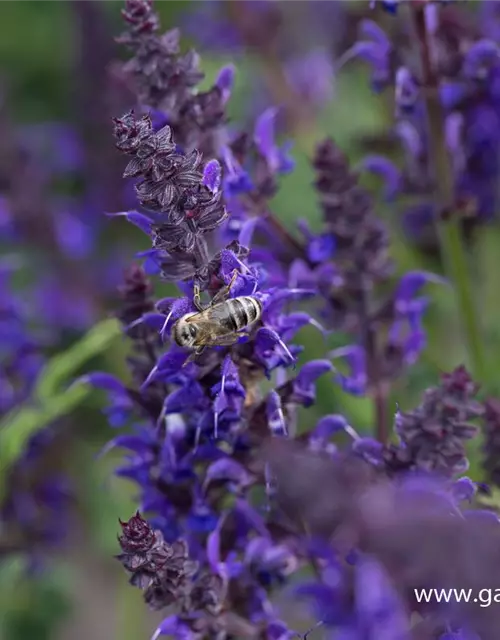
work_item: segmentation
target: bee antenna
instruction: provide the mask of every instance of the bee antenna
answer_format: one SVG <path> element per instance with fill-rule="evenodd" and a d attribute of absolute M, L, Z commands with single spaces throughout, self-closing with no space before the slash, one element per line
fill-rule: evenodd
<path fill-rule="evenodd" d="M 170 320 L 172 316 L 173 311 L 170 311 L 168 315 L 167 315 L 163 325 L 159 332 L 160 336 L 163 341 L 165 339 L 165 335 L 167 331 L 167 327 Z"/>

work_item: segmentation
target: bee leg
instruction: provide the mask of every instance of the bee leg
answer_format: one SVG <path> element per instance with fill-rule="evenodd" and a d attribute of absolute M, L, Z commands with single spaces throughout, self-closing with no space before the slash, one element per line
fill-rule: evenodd
<path fill-rule="evenodd" d="M 193 290 L 193 303 L 197 310 L 201 312 L 204 311 L 204 307 L 201 303 L 201 294 L 199 285 L 194 285 Z"/>
<path fill-rule="evenodd" d="M 191 353 L 182 366 L 183 367 L 187 366 L 190 363 L 195 361 L 198 355 L 199 356 L 204 351 L 205 347 L 206 346 L 201 346 L 199 347 L 198 347 Z"/>
<path fill-rule="evenodd" d="M 231 280 L 228 285 L 225 286 L 220 289 L 213 298 L 211 302 L 211 306 L 219 303 L 225 301 L 229 297 L 231 290 L 234 285 L 239 274 L 239 272 L 235 269 L 233 272 Z"/>

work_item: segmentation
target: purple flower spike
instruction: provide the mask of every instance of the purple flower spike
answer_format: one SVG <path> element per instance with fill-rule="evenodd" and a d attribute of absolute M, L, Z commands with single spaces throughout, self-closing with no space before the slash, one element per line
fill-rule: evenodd
<path fill-rule="evenodd" d="M 174 414 L 183 413 L 188 407 L 197 410 L 202 410 L 206 408 L 208 404 L 202 388 L 199 384 L 188 381 L 184 386 L 172 392 L 165 400 L 165 410 L 166 414 L 172 413 Z M 162 374 L 162 370 L 159 370 L 159 374 Z"/>
<path fill-rule="evenodd" d="M 285 623 L 279 620 L 271 621 L 267 626 L 267 640 L 291 640 L 295 638 L 301 638 L 302 636 L 298 633 L 289 629 Z"/>
<path fill-rule="evenodd" d="M 382 566 L 374 559 L 362 558 L 356 565 L 356 603 L 360 618 L 360 623 L 371 631 L 372 637 L 378 637 L 390 640 L 401 640 L 409 637 L 407 618 L 403 603 L 391 583 Z"/>
<path fill-rule="evenodd" d="M 311 237 L 310 239 L 308 249 L 308 258 L 315 264 L 327 263 L 333 257 L 336 246 L 336 241 L 334 236 L 330 233 L 326 233 Z"/>
<path fill-rule="evenodd" d="M 361 457 L 375 467 L 383 468 L 384 463 L 383 450 L 383 445 L 375 439 L 368 437 L 362 437 L 357 436 L 353 441 L 352 448 L 353 452 Z"/>
<path fill-rule="evenodd" d="M 326 415 L 320 419 L 310 435 L 310 440 L 326 442 L 334 435 L 340 432 L 344 432 L 349 425 L 346 419 L 341 414 L 334 414 L 330 415 Z"/>
<path fill-rule="evenodd" d="M 282 289 L 274 291 L 272 293 L 266 301 L 265 306 L 266 310 L 269 314 L 276 313 L 281 310 L 284 305 L 291 302 L 303 300 L 317 295 L 314 289 L 306 289 L 294 288 L 292 289 Z"/>
<path fill-rule="evenodd" d="M 153 249 L 147 250 L 136 253 L 136 258 L 145 258 L 143 265 L 144 270 L 147 275 L 157 275 L 162 272 L 162 268 L 169 259 L 168 255 L 163 249 Z"/>
<path fill-rule="evenodd" d="M 256 351 L 263 364 L 273 356 L 276 349 L 279 349 L 285 357 L 285 362 L 289 364 L 295 364 L 296 360 L 290 352 L 288 348 L 275 331 L 267 327 L 263 327 L 258 330 L 255 341 L 256 347 Z"/>
<path fill-rule="evenodd" d="M 159 300 L 155 303 L 155 307 L 158 312 L 164 314 L 168 314 L 174 304 L 179 298 L 173 297 L 167 297 Z"/>
<path fill-rule="evenodd" d="M 477 492 L 477 485 L 473 481 L 466 477 L 464 477 L 454 482 L 451 488 L 452 494 L 457 502 L 472 502 L 473 499 Z"/>
<path fill-rule="evenodd" d="M 240 488 L 245 486 L 249 483 L 250 477 L 245 468 L 234 460 L 228 458 L 221 458 L 208 467 L 205 478 L 205 486 L 207 486 L 213 481 L 220 480 L 228 481 Z"/>
<path fill-rule="evenodd" d="M 212 160 L 208 162 L 204 169 L 202 182 L 214 194 L 218 192 L 221 182 L 221 166 L 217 160 Z"/>
<path fill-rule="evenodd" d="M 95 372 L 81 377 L 74 382 L 77 383 L 85 383 L 112 393 L 124 393 L 125 387 L 121 381 L 114 376 L 105 372 Z"/>
<path fill-rule="evenodd" d="M 314 403 L 316 395 L 316 390 L 315 386 L 317 379 L 326 373 L 333 370 L 334 368 L 331 362 L 327 360 L 314 360 L 305 364 L 301 369 L 294 382 L 294 397 L 302 406 L 309 407 Z"/>
<path fill-rule="evenodd" d="M 415 296 L 426 283 L 448 284 L 447 280 L 433 273 L 420 271 L 414 271 L 406 274 L 402 277 L 399 283 L 394 295 L 397 312 L 403 316 L 420 307 L 418 300 L 415 300 Z"/>
<path fill-rule="evenodd" d="M 169 124 L 169 118 L 167 114 L 160 110 L 156 109 L 149 109 L 148 113 L 151 118 L 152 122 L 153 129 L 156 133 L 165 127 L 165 126 Z"/>
<path fill-rule="evenodd" d="M 61 249 L 69 258 L 76 259 L 83 259 L 88 256 L 93 247 L 94 235 L 91 227 L 75 215 L 65 211 L 62 211 L 57 214 L 55 222 L 57 239 L 59 245 Z"/>
<path fill-rule="evenodd" d="M 473 44 L 469 49 L 465 57 L 463 72 L 466 77 L 479 80 L 486 80 L 492 67 L 497 66 L 500 61 L 500 50 L 497 44 L 491 40 L 483 39 Z"/>
<path fill-rule="evenodd" d="M 175 638 L 178 640 L 193 640 L 193 633 L 185 623 L 181 621 L 180 616 L 174 615 L 163 620 L 151 638 L 151 640 L 156 640 L 161 636 L 169 636 Z"/>
<path fill-rule="evenodd" d="M 375 155 L 371 155 L 364 158 L 360 165 L 361 169 L 381 177 L 384 182 L 384 199 L 390 202 L 397 196 L 400 190 L 402 175 L 400 171 L 391 160 L 382 156 Z"/>
<path fill-rule="evenodd" d="M 82 383 L 87 383 L 98 389 L 105 391 L 107 393 L 109 406 L 106 408 L 105 412 L 110 425 L 116 428 L 123 426 L 129 419 L 134 407 L 132 400 L 129 396 L 126 388 L 123 383 L 113 376 L 104 372 L 94 372 L 76 380 L 73 384 Z"/>
<path fill-rule="evenodd" d="M 395 430 L 400 439 L 399 445 L 390 445 L 384 455 L 388 468 L 396 470 L 415 470 L 438 473 L 443 476 L 451 478 L 467 470 L 468 463 L 465 453 L 465 442 L 477 435 L 477 429 L 469 420 L 482 415 L 484 409 L 475 399 L 478 388 L 462 365 L 449 374 L 443 374 L 440 386 L 428 389 L 420 406 L 409 412 L 397 412 L 395 422 Z M 456 409 L 448 413 L 444 407 L 455 405 Z"/>
<path fill-rule="evenodd" d="M 446 144 L 451 156 L 452 163 L 456 174 L 460 174 L 466 167 L 466 161 L 464 145 L 464 119 L 462 114 L 458 113 L 452 113 L 445 119 L 445 134 Z"/>
<path fill-rule="evenodd" d="M 213 403 L 214 423 L 214 437 L 217 439 L 219 435 L 219 423 L 228 422 L 230 423 L 235 421 L 240 413 L 246 394 L 244 389 L 239 380 L 238 369 L 232 361 L 230 356 L 227 356 L 223 362 L 221 382 L 212 387 L 212 393 L 216 396 Z"/>
<path fill-rule="evenodd" d="M 350 60 L 359 58 L 371 66 L 372 70 L 372 85 L 375 91 L 380 91 L 388 84 L 391 78 L 390 56 L 392 51 L 392 45 L 386 33 L 372 20 L 362 20 L 360 24 L 359 35 L 367 40 L 361 40 L 355 43 L 337 62 L 337 71 Z"/>
<path fill-rule="evenodd" d="M 189 355 L 189 353 L 183 350 L 172 348 L 159 359 L 157 364 L 151 371 L 142 385 L 141 390 L 143 390 L 158 378 L 167 379 L 174 376 L 180 372 Z"/>
<path fill-rule="evenodd" d="M 366 359 L 364 349 L 357 345 L 353 345 L 334 350 L 330 355 L 333 358 L 340 358 L 344 359 L 350 371 L 349 375 L 338 374 L 337 378 L 343 390 L 354 395 L 363 395 L 366 391 L 367 378 L 366 373 Z"/>
<path fill-rule="evenodd" d="M 145 437 L 133 436 L 124 436 L 126 435 L 119 436 L 110 441 L 101 451 L 96 458 L 101 458 L 109 453 L 113 448 L 123 448 L 128 450 L 139 456 L 147 456 L 150 454 L 151 450 L 154 445 L 154 441 L 149 434 L 145 433 Z"/>
<path fill-rule="evenodd" d="M 377 23 L 372 20 L 366 19 L 367 20 L 362 20 L 359 26 L 359 32 L 362 37 L 368 38 L 375 43 L 382 49 L 388 52 L 393 47 L 386 33 Z"/>
<path fill-rule="evenodd" d="M 334 91 L 334 71 L 330 52 L 324 49 L 319 48 L 310 51 L 303 55 L 292 59 L 286 66 L 285 72 L 290 85 L 294 89 L 298 99 L 302 100 L 315 107 L 322 107 L 329 103 L 333 99 Z"/>
<path fill-rule="evenodd" d="M 409 315 L 408 319 L 409 325 L 409 331 L 403 348 L 405 362 L 408 364 L 413 364 L 424 349 L 427 343 L 427 337 L 422 322 L 422 316 L 428 301 L 424 300 L 425 305 L 422 305 L 422 308 L 417 310 Z"/>
<path fill-rule="evenodd" d="M 417 83 L 409 70 L 405 67 L 401 67 L 396 71 L 395 82 L 395 100 L 397 109 L 406 115 L 411 114 L 417 103 L 419 96 L 419 91 Z"/>
<path fill-rule="evenodd" d="M 410 165 L 415 162 L 415 160 L 421 157 L 424 151 L 424 142 L 421 134 L 415 125 L 408 121 L 400 120 L 395 127 L 395 133 L 400 140 L 407 154 L 408 162 Z"/>
<path fill-rule="evenodd" d="M 215 574 L 220 573 L 222 567 L 220 545 L 220 532 L 219 527 L 216 527 L 214 531 L 210 533 L 207 539 L 207 558 L 209 563 L 212 570 Z"/>
<path fill-rule="evenodd" d="M 229 199 L 233 198 L 238 195 L 252 191 L 254 187 L 253 183 L 248 173 L 238 163 L 229 147 L 226 146 L 222 148 L 221 153 L 225 168 L 223 182 L 223 189 L 225 196 Z"/>
<path fill-rule="evenodd" d="M 110 217 L 125 217 L 130 223 L 135 225 L 148 235 L 150 235 L 153 223 L 153 221 L 147 216 L 143 214 L 136 211 L 130 211 L 126 212 L 110 213 L 105 214 Z"/>
<path fill-rule="evenodd" d="M 259 223 L 259 218 L 251 218 L 245 221 L 242 226 L 238 237 L 238 241 L 241 246 L 249 248 L 252 244 L 252 238 L 256 228 Z"/>
<path fill-rule="evenodd" d="M 234 65 L 227 65 L 220 70 L 217 76 L 215 84 L 221 90 L 222 94 L 222 99 L 223 103 L 226 103 L 230 97 L 234 84 L 236 72 Z"/>
<path fill-rule="evenodd" d="M 275 391 L 271 391 L 268 396 L 266 402 L 266 410 L 269 429 L 274 436 L 287 436 L 288 432 L 285 420 L 280 397 Z"/>
<path fill-rule="evenodd" d="M 275 122 L 279 109 L 272 107 L 263 112 L 257 120 L 254 131 L 254 139 L 259 151 L 263 157 L 265 157 L 272 171 L 277 171 L 279 164 L 279 159 L 277 149 L 275 142 Z"/>
<path fill-rule="evenodd" d="M 467 95 L 467 85 L 462 82 L 458 82 L 444 81 L 440 87 L 440 94 L 442 106 L 447 110 L 451 110 L 458 106 Z"/>
<path fill-rule="evenodd" d="M 165 318 L 162 314 L 151 312 L 146 313 L 140 318 L 131 323 L 125 327 L 125 331 L 128 331 L 133 328 L 141 324 L 143 324 L 156 331 L 159 332 L 161 331 L 164 325 Z"/>
<path fill-rule="evenodd" d="M 243 518 L 248 525 L 252 528 L 260 535 L 264 537 L 269 537 L 269 533 L 267 529 L 263 518 L 258 511 L 254 508 L 245 500 L 241 499 L 237 499 L 235 509 Z"/>
<path fill-rule="evenodd" d="M 290 142 L 282 148 L 278 147 L 275 140 L 275 122 L 279 111 L 276 107 L 271 107 L 262 113 L 255 124 L 254 135 L 254 140 L 259 152 L 266 161 L 271 172 L 274 173 L 288 173 L 293 169 L 294 165 L 293 160 L 287 156 L 290 146 Z"/>
<path fill-rule="evenodd" d="M 283 340 L 287 341 L 293 338 L 293 337 L 299 330 L 312 322 L 312 320 L 307 312 L 294 312 L 282 318 L 279 324 L 279 331 Z"/>

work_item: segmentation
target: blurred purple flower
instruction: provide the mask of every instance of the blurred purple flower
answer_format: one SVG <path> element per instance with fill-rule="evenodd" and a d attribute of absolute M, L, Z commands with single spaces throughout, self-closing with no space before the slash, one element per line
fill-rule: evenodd
<path fill-rule="evenodd" d="M 27 554 L 32 568 L 44 562 L 44 556 L 49 549 L 60 547 L 68 531 L 70 507 L 73 497 L 69 481 L 63 472 L 62 453 L 64 442 L 63 434 L 51 425 L 36 432 L 29 438 L 21 454 L 11 467 L 4 472 L 4 490 L 0 504 L 0 556 L 17 553 Z M 10 281 L 15 265 L 4 261 L 0 266 L 0 416 L 4 418 L 30 400 L 44 363 L 41 345 L 28 321 L 28 312 L 17 300 Z"/>
<path fill-rule="evenodd" d="M 298 99 L 302 100 L 315 107 L 323 108 L 332 101 L 334 94 L 334 71 L 332 59 L 330 52 L 320 48 L 314 49 L 302 56 L 294 58 L 285 63 L 285 74 L 290 85 L 296 93 Z"/>

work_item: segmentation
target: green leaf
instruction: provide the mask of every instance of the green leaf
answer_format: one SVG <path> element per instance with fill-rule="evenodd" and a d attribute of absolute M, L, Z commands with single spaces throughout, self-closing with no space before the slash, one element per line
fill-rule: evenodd
<path fill-rule="evenodd" d="M 25 638 L 35 638 L 39 640 L 49 640 L 58 635 L 57 630 L 62 621 L 70 615 L 72 608 L 70 593 L 71 582 L 67 571 L 55 563 L 51 563 L 51 571 L 39 577 L 32 576 L 27 580 L 26 567 L 26 559 L 23 567 L 19 566 L 9 571 L 11 581 L 2 583 L 2 589 L 0 593 L 0 609 L 3 613 L 0 617 L 0 637 L 11 640 L 21 640 Z"/>
<path fill-rule="evenodd" d="M 108 319 L 100 323 L 93 328 L 80 340 L 65 351 L 52 358 L 40 375 L 35 391 L 35 398 L 42 403 L 59 392 L 63 384 L 72 378 L 83 364 L 103 351 L 121 332 L 119 322 L 115 319 Z"/>
<path fill-rule="evenodd" d="M 486 355 L 486 376 L 482 386 L 482 391 L 486 394 L 496 395 L 500 393 L 500 383 L 498 375 L 498 354 L 500 346 L 500 324 L 498 320 L 500 313 L 500 299 L 498 295 L 497 273 L 498 269 L 498 248 L 500 240 L 500 230 L 492 225 L 488 225 L 481 229 L 475 240 L 472 264 L 472 272 L 476 289 L 478 293 L 478 303 L 484 336 L 484 341 L 487 346 Z"/>
<path fill-rule="evenodd" d="M 498 510 L 500 507 L 500 490 L 493 486 L 490 487 L 491 495 L 487 496 L 481 496 L 481 502 L 483 505 L 491 507 Z"/>
<path fill-rule="evenodd" d="M 6 591 L 10 588 L 20 580 L 26 572 L 26 558 L 21 554 L 10 554 L 2 559 L 2 563 L 0 565 L 0 593 L 3 597 Z M 4 602 L 0 596 L 0 603 Z"/>
<path fill-rule="evenodd" d="M 103 351 L 120 333 L 119 323 L 115 319 L 104 321 L 97 325 L 79 341 L 64 352 L 53 357 L 42 372 L 35 390 L 33 402 L 17 408 L 4 417 L 0 422 L 0 500 L 2 496 L 4 480 L 11 466 L 22 453 L 29 438 L 55 420 L 73 411 L 92 391 L 87 385 L 76 384 L 64 389 L 64 385 L 70 381 L 83 364 Z"/>
<path fill-rule="evenodd" d="M 0 501 L 3 493 L 3 481 L 12 465 L 20 456 L 29 438 L 55 420 L 69 413 L 79 405 L 90 393 L 90 389 L 82 385 L 76 385 L 71 387 L 62 394 L 53 398 L 48 399 L 42 406 L 24 406 L 6 415 L 0 423 Z"/>
<path fill-rule="evenodd" d="M 111 556 L 117 552 L 117 527 L 119 518 L 126 520 L 137 510 L 137 486 L 130 481 L 115 477 L 114 472 L 122 461 L 123 451 L 109 453 L 96 464 L 95 459 L 95 447 L 91 445 L 86 446 L 82 443 L 79 449 L 81 476 L 81 502 L 82 512 L 89 527 L 90 542 L 95 549 L 107 556 Z M 93 468 L 93 473 L 86 473 L 87 468 Z M 106 486 L 106 491 L 102 491 L 102 486 Z"/>

